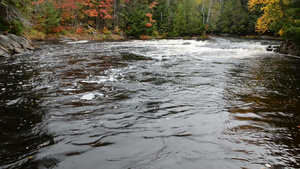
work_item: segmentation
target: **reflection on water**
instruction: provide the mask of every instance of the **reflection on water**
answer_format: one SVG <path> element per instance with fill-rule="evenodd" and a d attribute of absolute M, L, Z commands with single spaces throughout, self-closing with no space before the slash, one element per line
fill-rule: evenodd
<path fill-rule="evenodd" d="M 42 131 L 39 130 L 39 124 L 42 120 L 44 111 L 40 105 L 40 100 L 34 91 L 34 85 L 31 81 L 35 78 L 37 72 L 34 67 L 34 63 L 23 63 L 22 58 L 18 60 L 2 60 L 1 66 L 0 83 L 1 88 L 0 97 L 0 127 L 0 136 L 1 140 L 0 149 L 1 149 L 0 156 L 1 166 L 8 166 L 12 165 L 17 166 L 27 161 L 34 151 L 39 147 L 49 145 L 51 141 L 51 137 L 47 135 Z"/>
<path fill-rule="evenodd" d="M 262 163 L 267 160 L 271 163 L 276 163 L 276 167 L 283 166 L 292 166 L 299 167 L 300 157 L 300 135 L 299 130 L 300 116 L 299 112 L 300 108 L 300 87 L 299 89 L 300 79 L 299 66 L 300 62 L 299 58 L 275 56 L 273 57 L 261 58 L 246 64 L 237 66 L 232 69 L 226 90 L 226 96 L 229 101 L 228 111 L 232 114 L 232 120 L 227 122 L 228 130 L 223 133 L 229 135 L 228 140 L 239 144 L 244 141 L 247 144 L 253 144 L 264 147 L 268 153 L 256 160 Z M 232 138 L 231 135 L 238 135 L 238 138 Z"/>
<path fill-rule="evenodd" d="M 234 39 L 214 38 L 209 41 L 162 40 L 115 42 L 89 42 L 75 44 L 40 42 L 41 49 L 30 55 L 2 60 L 0 71 L 0 100 L 1 147 L 0 168 L 156 168 L 265 168 L 300 167 L 299 142 L 300 109 L 299 86 L 300 82 L 299 58 L 281 56 L 265 50 L 266 45 L 279 42 Z"/>

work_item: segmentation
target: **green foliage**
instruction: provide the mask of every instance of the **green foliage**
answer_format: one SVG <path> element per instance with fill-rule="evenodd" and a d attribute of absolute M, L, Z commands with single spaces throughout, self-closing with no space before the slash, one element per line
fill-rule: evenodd
<path fill-rule="evenodd" d="M 24 26 L 23 25 L 19 19 L 15 17 L 15 14 L 18 12 L 16 7 L 14 7 L 11 3 L 10 5 L 10 1 L 1 1 L 0 4 L 0 30 L 5 32 L 12 33 L 19 35 L 21 35 L 22 34 L 24 30 Z M 8 17 L 8 15 L 11 16 L 13 17 Z"/>
<path fill-rule="evenodd" d="M 157 21 L 156 22 L 157 28 L 160 34 L 166 34 L 172 30 L 173 28 L 172 21 L 172 17 L 173 13 L 171 9 L 170 5 L 168 5 L 166 0 L 158 0 L 158 4 L 154 9 L 153 15 L 153 19 Z"/>
<path fill-rule="evenodd" d="M 256 19 L 255 15 L 250 14 L 244 6 L 242 5 L 241 0 L 230 0 L 224 3 L 221 15 L 219 19 L 219 22 L 217 23 L 216 32 L 221 33 L 228 33 L 238 35 L 253 33 L 254 31 L 254 27 Z"/>
<path fill-rule="evenodd" d="M 11 22 L 10 27 L 11 25 L 11 28 L 8 32 L 18 35 L 21 35 L 23 33 L 24 29 L 24 28 L 23 24 L 19 21 L 13 21 L 15 22 Z"/>
<path fill-rule="evenodd" d="M 0 17 L 0 30 L 6 32 L 7 30 L 8 32 L 10 28 L 9 24 L 10 26 L 9 22 L 5 19 L 6 18 Z"/>
<path fill-rule="evenodd" d="M 183 35 L 187 34 L 187 17 L 188 17 L 184 7 L 183 3 L 179 3 L 181 4 L 178 4 L 177 9 L 175 12 L 174 17 L 174 32 L 175 32 L 179 35 Z"/>
<path fill-rule="evenodd" d="M 42 23 L 43 27 L 44 25 L 45 32 L 46 34 L 53 33 L 52 29 L 58 26 L 59 26 L 61 17 L 59 16 L 57 10 L 56 12 L 55 6 L 53 1 L 47 1 L 49 2 L 45 3 L 42 13 L 42 18 L 43 16 L 44 20 Z"/>
<path fill-rule="evenodd" d="M 236 35 L 255 34 L 255 22 L 265 11 L 261 9 L 266 1 L 256 0 L 155 0 L 106 0 L 107 4 L 102 5 L 102 7 L 97 6 L 104 0 L 87 1 L 77 0 L 60 1 L 46 0 L 42 1 L 22 0 L 0 0 L 0 30 L 17 34 L 22 34 L 24 28 L 22 24 L 27 25 L 24 18 L 20 19 L 19 13 L 23 13 L 34 25 L 33 27 L 39 31 L 48 34 L 58 32 L 63 33 L 62 29 L 72 29 L 82 25 L 84 29 L 94 29 L 93 33 L 98 32 L 105 27 L 108 32 L 120 33 L 122 36 L 125 31 L 126 35 L 140 38 L 143 34 L 143 37 L 153 36 L 157 37 L 190 36 L 198 36 L 207 33 L 227 33 Z M 273 16 L 279 16 L 283 13 L 276 13 L 276 7 L 284 12 L 284 16 L 269 25 L 269 31 L 278 33 L 287 39 L 291 39 L 298 43 L 300 42 L 300 17 L 300 0 L 275 0 L 277 7 L 271 5 L 269 12 Z M 248 6 L 250 1 L 253 1 L 256 8 L 249 11 Z M 7 17 L 7 8 L 12 9 L 9 16 L 15 16 L 15 18 Z M 14 12 L 16 8 L 19 12 Z M 287 1 L 291 3 L 283 3 Z"/>
<path fill-rule="evenodd" d="M 132 9 L 128 9 L 129 12 L 128 12 L 126 16 L 127 24 L 127 28 L 126 33 L 127 35 L 139 38 L 141 35 L 145 35 L 152 36 L 154 32 L 156 29 L 155 23 L 150 22 L 148 17 L 146 15 L 149 11 L 147 5 L 141 4 L 135 4 L 138 6 Z M 146 27 L 147 23 L 151 23 L 152 26 Z"/>
<path fill-rule="evenodd" d="M 298 44 L 300 44 L 300 1 L 293 1 L 285 8 L 285 12 L 287 17 L 279 23 L 275 24 L 279 26 L 277 26 L 277 30 L 279 29 L 278 27 L 283 27 L 285 28 L 283 32 L 283 37 L 286 39 L 292 40 Z"/>
<path fill-rule="evenodd" d="M 192 0 L 181 0 L 178 4 L 176 9 L 174 12 L 174 23 L 173 21 L 174 26 L 174 30 L 175 34 L 182 36 L 189 35 L 197 35 L 202 34 L 203 30 L 204 30 L 204 26 L 202 23 L 202 17 L 200 13 L 197 9 L 196 3 Z"/>

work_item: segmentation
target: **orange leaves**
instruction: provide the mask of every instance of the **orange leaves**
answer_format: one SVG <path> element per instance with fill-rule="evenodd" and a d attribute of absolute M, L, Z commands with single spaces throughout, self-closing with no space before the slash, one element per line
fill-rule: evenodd
<path fill-rule="evenodd" d="M 146 35 L 142 35 L 141 34 L 140 39 L 145 40 L 149 39 L 148 38 L 148 36 Z"/>
<path fill-rule="evenodd" d="M 155 1 L 153 1 L 149 6 L 150 9 L 154 8 L 158 3 L 157 0 Z"/>
<path fill-rule="evenodd" d="M 146 17 L 152 18 L 152 14 L 148 13 L 144 15 L 148 16 Z"/>
<path fill-rule="evenodd" d="M 99 13 L 99 11 L 98 13 L 96 9 L 91 9 L 89 10 L 85 10 L 84 13 L 90 17 L 97 17 Z"/>
<path fill-rule="evenodd" d="M 64 29 L 63 26 L 59 25 L 61 26 L 56 27 L 56 26 L 52 28 L 51 27 L 51 32 L 54 33 L 58 33 L 62 31 Z"/>
<path fill-rule="evenodd" d="M 151 22 L 155 22 L 157 21 L 152 19 L 152 14 L 148 13 L 144 15 L 148 16 L 146 17 L 149 17 L 149 21 Z"/>
<path fill-rule="evenodd" d="M 76 32 L 77 34 L 81 34 L 83 32 L 83 28 L 81 27 L 79 27 Z"/>
<path fill-rule="evenodd" d="M 87 10 L 84 10 L 84 13 L 90 17 L 97 17 L 99 16 L 104 19 L 112 19 L 112 15 L 111 17 L 110 13 L 113 12 L 112 5 L 113 7 L 113 0 L 103 0 L 99 2 L 94 0 L 85 0 L 82 4 L 88 8 Z"/>
<path fill-rule="evenodd" d="M 148 24 L 147 22 L 145 26 L 148 27 L 152 27 L 152 24 L 148 22 Z"/>

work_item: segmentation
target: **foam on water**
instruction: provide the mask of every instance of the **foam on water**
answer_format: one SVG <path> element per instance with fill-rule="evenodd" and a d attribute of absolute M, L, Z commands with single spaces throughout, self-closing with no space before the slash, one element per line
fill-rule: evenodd
<path fill-rule="evenodd" d="M 252 41 L 240 43 L 240 42 L 231 41 L 227 39 L 218 38 L 217 40 L 206 41 L 186 40 L 156 40 L 142 41 L 138 40 L 126 42 L 121 45 L 126 46 L 130 46 L 133 50 L 130 51 L 131 53 L 159 60 L 168 59 L 184 56 L 189 57 L 208 59 L 229 58 L 240 58 L 255 57 L 270 53 L 266 49 L 267 45 L 262 45 L 262 42 Z M 153 50 L 138 50 L 141 48 L 153 48 Z"/>
<path fill-rule="evenodd" d="M 92 92 L 94 93 L 89 93 L 85 94 L 80 97 L 80 100 L 92 100 L 97 97 L 103 97 L 104 95 L 104 94 L 96 92 Z"/>
<path fill-rule="evenodd" d="M 86 40 L 81 40 L 77 41 L 67 42 L 67 44 L 75 44 L 88 43 L 90 41 Z"/>

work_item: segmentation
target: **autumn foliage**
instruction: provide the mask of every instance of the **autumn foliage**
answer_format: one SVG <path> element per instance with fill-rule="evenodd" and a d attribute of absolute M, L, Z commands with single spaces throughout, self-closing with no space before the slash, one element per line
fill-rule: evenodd
<path fill-rule="evenodd" d="M 255 27 L 258 33 L 264 33 L 269 30 L 270 26 L 274 23 L 281 22 L 279 21 L 285 17 L 284 9 L 283 11 L 282 5 L 287 5 L 289 4 L 289 0 L 250 0 L 248 3 L 250 9 L 253 10 L 258 6 L 261 6 L 261 8 L 260 8 L 263 13 L 263 15 L 258 19 Z M 283 34 L 283 28 L 284 30 L 283 26 L 279 31 L 278 33 L 281 35 Z"/>
<path fill-rule="evenodd" d="M 300 1 L 288 0 L 250 0 L 248 3 L 250 10 L 254 10 L 259 7 L 262 12 L 263 12 L 262 16 L 258 19 L 255 27 L 257 31 L 258 32 L 262 34 L 270 30 L 274 31 L 281 36 L 283 36 L 286 38 L 294 40 L 296 43 L 300 43 L 300 20 L 299 16 L 300 12 Z"/>
<path fill-rule="evenodd" d="M 170 0 L 22 0 L 8 0 L 19 8 L 31 23 L 28 32 L 41 32 L 48 36 L 63 34 L 82 36 L 90 35 L 94 36 L 110 36 L 117 34 L 123 37 L 147 38 L 152 37 L 197 36 L 214 32 L 215 34 L 222 33 L 238 35 L 255 34 L 255 31 L 261 34 L 275 32 L 280 35 L 291 38 L 298 37 L 300 22 L 299 18 L 300 0 L 249 0 L 248 3 L 244 0 L 178 0 L 174 1 Z M 23 29 L 18 22 L 9 22 L 0 20 L 0 30 L 8 32 L 19 32 Z M 0 5 L 6 2 L 4 0 Z M 6 6 L 2 6 L 4 10 Z"/>

